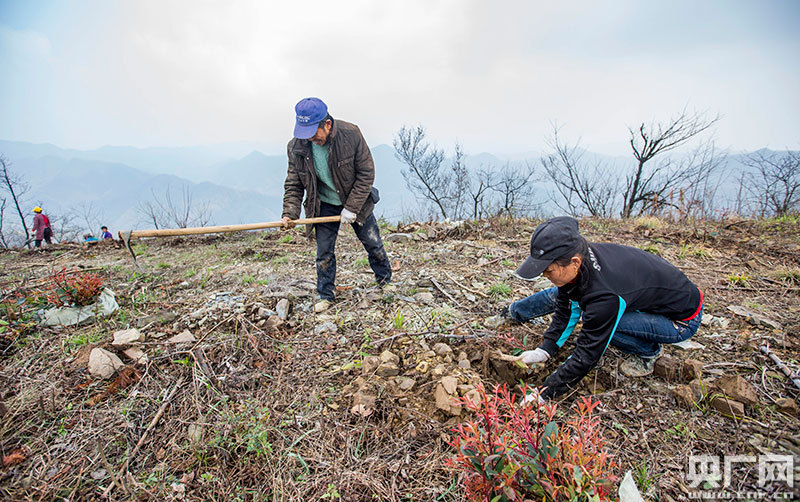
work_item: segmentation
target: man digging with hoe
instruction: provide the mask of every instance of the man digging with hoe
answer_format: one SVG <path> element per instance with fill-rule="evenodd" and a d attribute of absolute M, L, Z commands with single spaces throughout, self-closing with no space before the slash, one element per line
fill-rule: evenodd
<path fill-rule="evenodd" d="M 314 224 L 317 248 L 316 262 L 317 290 L 320 300 L 315 306 L 315 312 L 325 311 L 334 299 L 336 267 L 335 246 L 340 224 L 350 224 L 367 252 L 369 262 L 379 286 L 388 283 L 392 274 L 390 263 L 382 242 L 373 209 L 378 199 L 377 190 L 372 187 L 375 171 L 371 153 L 357 125 L 332 118 L 324 102 L 317 98 L 305 98 L 295 105 L 296 121 L 293 139 L 287 144 L 288 168 L 284 188 L 282 220 L 284 230 L 294 227 L 292 220 L 299 218 L 302 198 L 305 192 L 304 210 L 306 218 L 341 215 L 340 222 Z M 307 225 L 306 234 L 311 236 L 311 225 Z"/>

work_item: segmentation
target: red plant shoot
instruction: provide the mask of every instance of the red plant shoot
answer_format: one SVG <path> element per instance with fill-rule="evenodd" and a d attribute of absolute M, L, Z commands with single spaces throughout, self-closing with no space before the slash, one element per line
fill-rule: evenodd
<path fill-rule="evenodd" d="M 616 477 L 612 473 L 616 466 L 605 449 L 605 441 L 600 433 L 599 419 L 591 415 L 600 402 L 583 397 L 577 404 L 577 413 L 560 428 L 554 420 L 557 405 L 521 404 L 506 385 L 497 385 L 490 394 L 482 386 L 477 389 L 479 396 L 478 403 L 462 397 L 461 404 L 474 413 L 474 419 L 464 421 L 453 431 L 457 433 L 451 444 L 457 451 L 455 457 L 448 460 L 447 465 L 465 473 L 464 484 L 467 500 L 477 502 L 520 502 L 531 499 L 556 501 L 591 500 L 608 500 Z"/>

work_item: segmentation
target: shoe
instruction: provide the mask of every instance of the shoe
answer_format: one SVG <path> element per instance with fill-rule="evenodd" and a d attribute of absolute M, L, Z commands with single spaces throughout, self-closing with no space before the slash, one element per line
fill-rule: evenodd
<path fill-rule="evenodd" d="M 654 357 L 646 357 L 648 358 L 632 355 L 620 364 L 620 372 L 627 377 L 635 378 L 647 376 L 652 374 L 654 370 L 655 361 L 661 356 L 663 348 L 659 347 L 659 351 Z"/>
<path fill-rule="evenodd" d="M 320 313 L 324 312 L 329 309 L 332 303 L 330 300 L 324 299 L 317 302 L 314 306 L 314 312 L 316 313 Z"/>
<path fill-rule="evenodd" d="M 511 316 L 509 310 L 508 306 L 505 306 L 497 315 L 486 318 L 483 322 L 484 326 L 490 329 L 497 329 L 502 327 L 511 325 L 516 323 Z"/>

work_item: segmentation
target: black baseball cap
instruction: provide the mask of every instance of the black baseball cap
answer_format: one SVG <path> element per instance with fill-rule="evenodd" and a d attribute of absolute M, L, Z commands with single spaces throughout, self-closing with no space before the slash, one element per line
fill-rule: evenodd
<path fill-rule="evenodd" d="M 577 248 L 582 238 L 579 233 L 578 222 L 573 217 L 564 216 L 551 219 L 539 225 L 534 232 L 531 241 L 531 248 L 530 255 L 518 269 L 515 273 L 524 279 L 532 279 L 540 275 L 551 263 Z"/>

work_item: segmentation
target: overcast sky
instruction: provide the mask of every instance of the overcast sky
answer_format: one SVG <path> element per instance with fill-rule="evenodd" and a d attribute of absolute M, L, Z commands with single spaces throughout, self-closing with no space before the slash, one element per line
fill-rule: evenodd
<path fill-rule="evenodd" d="M 715 133 L 720 146 L 736 151 L 760 148 L 800 148 L 800 1 L 677 0 L 541 1 L 490 2 L 478 0 L 314 1 L 57 1 L 0 0 L 0 139 L 50 143 L 70 148 L 95 148 L 103 145 L 180 146 L 254 140 L 274 147 L 272 153 L 281 152 L 293 129 L 295 103 L 306 95 L 326 100 L 332 115 L 359 124 L 370 144 L 389 143 L 401 125 L 423 124 L 440 147 L 460 141 L 468 152 L 514 153 L 540 150 L 553 121 L 563 126 L 562 136 L 604 153 L 626 153 L 627 127 L 644 121 L 665 120 L 686 108 L 723 116 Z"/>

